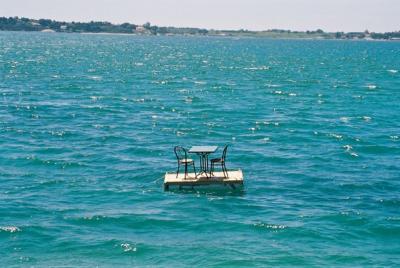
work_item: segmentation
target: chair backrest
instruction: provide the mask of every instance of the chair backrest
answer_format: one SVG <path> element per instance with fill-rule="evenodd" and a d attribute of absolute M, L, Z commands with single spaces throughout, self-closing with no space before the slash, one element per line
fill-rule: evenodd
<path fill-rule="evenodd" d="M 187 153 L 185 149 L 183 147 L 179 146 L 175 146 L 174 150 L 176 157 L 178 161 L 183 159 L 187 159 Z"/>
<path fill-rule="evenodd" d="M 224 150 L 223 148 L 222 159 L 225 160 L 226 159 L 226 155 L 228 147 L 228 145 L 225 145 Z"/>

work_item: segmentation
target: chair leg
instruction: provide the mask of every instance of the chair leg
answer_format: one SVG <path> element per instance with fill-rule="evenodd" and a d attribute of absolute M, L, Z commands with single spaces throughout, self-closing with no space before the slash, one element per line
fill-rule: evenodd
<path fill-rule="evenodd" d="M 228 172 L 226 168 L 225 162 L 223 162 L 222 165 L 224 175 L 227 179 L 228 175 Z"/>
<path fill-rule="evenodd" d="M 187 175 L 187 163 L 185 163 L 185 172 L 184 179 L 186 179 Z"/>
<path fill-rule="evenodd" d="M 176 178 L 178 178 L 180 168 L 180 164 L 178 164 L 177 175 L 176 173 Z"/>

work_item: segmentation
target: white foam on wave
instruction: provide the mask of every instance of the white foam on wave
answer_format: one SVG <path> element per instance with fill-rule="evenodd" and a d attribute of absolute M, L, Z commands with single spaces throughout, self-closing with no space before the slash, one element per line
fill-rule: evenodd
<path fill-rule="evenodd" d="M 368 116 L 363 116 L 362 118 L 363 120 L 368 122 L 371 121 L 372 118 Z"/>
<path fill-rule="evenodd" d="M 253 225 L 257 227 L 262 227 L 264 228 L 277 230 L 278 229 L 285 229 L 288 227 L 284 225 L 269 224 L 265 223 L 257 223 Z"/>
<path fill-rule="evenodd" d="M 102 97 L 96 96 L 90 96 L 90 98 L 92 101 L 96 101 L 100 99 Z"/>
<path fill-rule="evenodd" d="M 340 121 L 345 122 L 343 123 L 348 123 L 350 119 L 349 117 L 340 117 Z"/>
<path fill-rule="evenodd" d="M 344 145 L 343 148 L 344 148 L 346 153 L 347 153 L 351 156 L 354 157 L 358 157 L 359 155 L 353 151 L 352 152 L 353 148 L 351 145 Z"/>
<path fill-rule="evenodd" d="M 216 127 L 218 125 L 214 122 L 208 122 L 204 123 L 207 127 L 212 128 L 212 127 Z"/>
<path fill-rule="evenodd" d="M 332 133 L 331 133 L 327 136 L 333 137 L 337 139 L 342 139 L 343 137 L 343 136 L 338 134 Z"/>
<path fill-rule="evenodd" d="M 101 215 L 92 215 L 90 216 L 85 216 L 80 219 L 82 219 L 86 221 L 99 221 L 108 217 Z"/>
<path fill-rule="evenodd" d="M 350 145 L 344 145 L 343 148 L 345 148 L 346 151 L 349 151 L 353 149 L 354 148 Z"/>
<path fill-rule="evenodd" d="M 49 133 L 53 136 L 64 136 L 66 132 L 61 130 L 59 131 L 51 131 L 47 132 Z"/>
<path fill-rule="evenodd" d="M 127 243 L 123 243 L 120 245 L 124 252 L 135 252 L 137 251 L 137 247 L 130 245 L 132 244 Z"/>
<path fill-rule="evenodd" d="M 189 89 L 179 89 L 178 92 L 181 93 L 189 93 Z"/>
<path fill-rule="evenodd" d="M 256 125 L 270 125 L 271 123 L 267 121 L 256 121 L 256 123 L 255 121 Z"/>
<path fill-rule="evenodd" d="M 389 71 L 387 72 L 393 73 L 397 73 L 398 71 L 399 70 L 390 69 L 386 71 Z"/>
<path fill-rule="evenodd" d="M 275 84 L 265 84 L 267 87 L 272 88 L 276 88 L 281 87 L 281 85 Z"/>
<path fill-rule="evenodd" d="M 205 81 L 194 81 L 195 84 L 204 85 L 208 83 Z"/>
<path fill-rule="evenodd" d="M 0 226 L 0 231 L 8 232 L 12 233 L 21 231 L 18 227 L 14 226 Z"/>
<path fill-rule="evenodd" d="M 371 90 L 378 88 L 377 87 L 377 86 L 373 84 L 369 84 L 365 86 L 367 88 Z"/>
<path fill-rule="evenodd" d="M 270 140 L 270 138 L 266 137 L 261 139 L 261 143 L 268 143 Z"/>
<path fill-rule="evenodd" d="M 180 137 L 178 136 L 184 136 L 186 133 L 180 131 L 176 131 L 176 136 Z"/>
<path fill-rule="evenodd" d="M 99 81 L 103 79 L 102 78 L 101 76 L 89 76 L 88 78 L 95 81 Z"/>
<path fill-rule="evenodd" d="M 271 68 L 268 66 L 260 66 L 258 67 L 248 67 L 242 68 L 245 70 L 268 70 Z"/>

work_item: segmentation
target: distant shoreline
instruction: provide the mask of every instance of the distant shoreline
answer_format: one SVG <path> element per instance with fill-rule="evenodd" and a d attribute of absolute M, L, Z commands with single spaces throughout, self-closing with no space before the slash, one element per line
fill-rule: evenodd
<path fill-rule="evenodd" d="M 400 31 L 394 32 L 377 33 L 368 31 L 360 32 L 325 32 L 321 29 L 310 31 L 296 31 L 275 29 L 259 31 L 241 30 L 219 30 L 185 27 L 170 27 L 156 26 L 149 23 L 142 25 L 138 25 L 129 23 L 117 24 L 113 24 L 109 22 L 71 22 L 57 21 L 46 19 L 34 19 L 14 17 L 0 17 L 0 31 L 24 31 L 47 32 L 79 33 L 84 34 L 100 34 L 137 35 L 190 36 L 215 36 L 238 37 L 258 37 L 274 39 L 295 39 L 324 40 L 381 40 L 400 41 Z"/>

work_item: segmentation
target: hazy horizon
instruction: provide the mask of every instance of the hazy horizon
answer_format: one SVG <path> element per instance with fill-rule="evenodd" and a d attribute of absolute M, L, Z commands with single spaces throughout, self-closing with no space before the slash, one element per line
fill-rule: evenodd
<path fill-rule="evenodd" d="M 122 0 L 88 0 L 82 3 L 78 0 L 63 1 L 59 0 L 39 0 L 35 1 L 21 0 L 15 0 L 11 2 L 3 3 L 0 12 L 0 16 L 11 17 L 17 16 L 37 19 L 44 18 L 63 21 L 108 21 L 114 23 L 121 23 L 126 22 L 138 24 L 149 22 L 154 25 L 163 26 L 190 27 L 232 30 L 244 29 L 253 30 L 282 29 L 303 31 L 320 29 L 331 32 L 342 31 L 348 32 L 368 30 L 378 32 L 398 31 L 400 28 L 397 17 L 400 10 L 400 1 L 392 0 L 383 0 L 379 1 L 371 0 L 362 1 L 358 0 L 327 0 L 322 3 L 314 0 L 252 0 L 231 2 L 227 0 L 221 0 L 217 1 L 207 0 L 202 1 L 188 0 L 183 3 L 177 0 L 156 0 L 151 2 Z"/>

